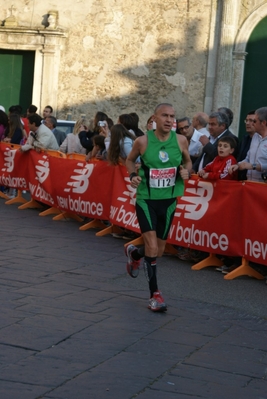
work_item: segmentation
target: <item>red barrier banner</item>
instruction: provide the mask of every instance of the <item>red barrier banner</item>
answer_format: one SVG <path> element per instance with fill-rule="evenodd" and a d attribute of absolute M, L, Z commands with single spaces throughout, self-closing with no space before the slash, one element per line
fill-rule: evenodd
<path fill-rule="evenodd" d="M 72 159 L 64 159 L 33 151 L 25 153 L 11 149 L 6 144 L 0 143 L 0 184 L 30 191 L 32 198 L 61 210 L 97 219 L 108 220 L 115 225 L 139 232 L 139 226 L 135 212 L 135 191 L 131 186 L 126 168 L 122 166 L 110 166 L 106 161 L 94 161 L 89 163 Z M 213 253 L 231 256 L 243 256 L 248 259 L 267 266 L 267 235 L 265 231 L 265 197 L 267 190 L 265 183 L 261 183 L 230 181 L 205 181 L 195 176 L 186 182 L 184 195 L 178 199 L 174 220 L 168 238 L 169 243 Z"/>
<path fill-rule="evenodd" d="M 22 154 L 20 151 L 11 148 L 4 143 L 0 143 L 0 172 L 1 170 L 0 179 L 0 186 L 4 186 L 13 187 L 17 188 L 21 190 L 28 190 L 28 180 L 27 176 L 29 157 L 21 158 Z M 24 163 L 23 158 L 25 161 Z"/>
<path fill-rule="evenodd" d="M 262 264 L 267 265 L 267 240 L 266 215 L 267 184 L 265 183 L 250 182 L 246 181 L 242 186 L 242 191 L 240 195 L 240 203 L 242 200 L 242 210 L 239 210 L 238 217 L 242 219 L 242 225 L 243 227 L 241 233 L 240 243 L 242 250 L 242 255 L 247 259 Z"/>

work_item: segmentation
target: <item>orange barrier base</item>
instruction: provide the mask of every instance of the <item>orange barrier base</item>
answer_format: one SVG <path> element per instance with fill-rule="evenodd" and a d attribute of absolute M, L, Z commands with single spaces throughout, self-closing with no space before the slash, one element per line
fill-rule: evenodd
<path fill-rule="evenodd" d="M 30 209 L 28 208 L 34 209 L 38 209 L 43 208 L 43 205 L 33 199 L 30 199 L 32 200 L 26 202 L 22 205 L 19 206 L 18 209 Z"/>
<path fill-rule="evenodd" d="M 52 207 L 48 209 L 40 213 L 39 212 L 39 216 L 45 216 L 53 214 L 61 214 L 61 211 L 57 208 Z"/>
<path fill-rule="evenodd" d="M 210 254 L 208 257 L 201 261 L 191 267 L 192 270 L 200 270 L 206 267 L 212 266 L 216 267 L 224 265 L 223 264 L 223 262 L 214 254 Z"/>
<path fill-rule="evenodd" d="M 164 253 L 175 255 L 177 255 L 177 249 L 175 249 L 175 248 L 172 244 L 168 244 L 168 242 L 165 247 Z"/>
<path fill-rule="evenodd" d="M 58 221 L 58 220 L 67 219 L 71 219 L 75 220 L 79 222 L 83 222 L 83 219 L 79 216 L 78 215 L 66 212 L 59 212 L 61 213 L 51 219 Z"/>
<path fill-rule="evenodd" d="M 253 277 L 260 280 L 264 279 L 264 276 L 258 272 L 249 265 L 249 261 L 244 258 L 242 258 L 242 264 L 234 270 L 224 276 L 224 279 L 229 280 L 231 280 L 237 277 L 243 276 L 245 275 L 246 276 Z"/>
<path fill-rule="evenodd" d="M 6 199 L 9 200 L 9 197 L 1 191 L 0 192 L 0 198 Z"/>
<path fill-rule="evenodd" d="M 121 234 L 119 233 L 123 233 L 123 231 L 119 226 L 113 225 L 108 226 L 108 227 L 102 223 L 105 227 L 100 231 L 96 233 L 96 236 L 103 236 L 109 234 L 116 233 Z M 93 225 L 93 227 L 100 227 L 102 226 Z M 95 220 L 92 222 L 96 222 L 96 220 Z M 89 224 L 92 223 L 91 221 Z"/>
<path fill-rule="evenodd" d="M 125 247 L 129 245 L 130 244 L 135 245 L 133 246 L 144 245 L 144 241 L 142 235 L 141 236 L 134 239 L 129 242 L 125 243 L 124 246 Z"/>
<path fill-rule="evenodd" d="M 24 204 L 28 202 L 29 201 L 25 199 L 22 195 L 22 191 L 20 190 L 17 191 L 17 196 L 15 198 L 9 199 L 4 203 L 7 205 L 11 205 L 16 203 L 20 203 Z"/>
<path fill-rule="evenodd" d="M 96 229 L 100 229 L 105 230 L 107 227 L 102 221 L 97 219 L 93 219 L 93 220 L 79 227 L 79 231 L 80 230 L 84 231 L 92 228 Z"/>

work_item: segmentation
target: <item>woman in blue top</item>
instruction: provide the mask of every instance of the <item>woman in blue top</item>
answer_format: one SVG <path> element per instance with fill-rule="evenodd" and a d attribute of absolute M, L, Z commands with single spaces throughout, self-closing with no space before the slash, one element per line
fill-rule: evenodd
<path fill-rule="evenodd" d="M 112 126 L 110 131 L 111 133 L 110 138 L 110 142 L 108 150 L 108 159 L 111 164 L 116 165 L 120 163 L 125 164 L 125 161 L 132 148 L 134 142 L 136 138 L 133 134 L 128 131 L 122 124 L 116 124 Z"/>
<path fill-rule="evenodd" d="M 20 116 L 16 114 L 10 114 L 9 117 L 9 121 L 8 132 L 4 140 L 6 142 L 8 142 L 14 144 L 20 144 L 23 138 L 24 134 L 24 129 L 20 119 Z"/>

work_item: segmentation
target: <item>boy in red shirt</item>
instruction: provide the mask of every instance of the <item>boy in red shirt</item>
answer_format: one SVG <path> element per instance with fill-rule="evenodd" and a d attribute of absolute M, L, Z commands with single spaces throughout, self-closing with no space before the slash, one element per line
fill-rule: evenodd
<path fill-rule="evenodd" d="M 236 146 L 236 142 L 231 136 L 225 136 L 218 140 L 218 156 L 215 157 L 213 161 L 208 164 L 202 169 L 197 174 L 204 179 L 215 180 L 220 179 L 233 180 L 237 180 L 237 173 L 229 174 L 229 167 L 238 163 L 233 155 L 232 155 L 235 150 Z"/>

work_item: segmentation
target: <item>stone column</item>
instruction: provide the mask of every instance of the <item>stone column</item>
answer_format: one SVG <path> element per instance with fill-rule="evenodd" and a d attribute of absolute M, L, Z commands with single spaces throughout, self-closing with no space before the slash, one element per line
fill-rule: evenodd
<path fill-rule="evenodd" d="M 43 47 L 41 51 L 43 58 L 42 84 L 41 93 L 41 98 L 40 111 L 47 105 L 51 105 L 54 110 L 54 114 L 56 114 L 57 105 L 58 85 L 58 76 L 60 60 L 60 46 L 58 41 L 58 37 L 48 36 L 45 35 L 45 39 Z"/>
<path fill-rule="evenodd" d="M 222 4 L 217 2 L 217 0 L 212 0 L 211 9 L 210 32 L 208 47 L 209 47 L 208 56 L 206 78 L 205 92 L 204 107 L 204 112 L 210 114 L 213 110 L 214 94 L 214 90 L 216 79 L 216 74 L 218 54 L 219 49 L 220 37 L 220 28 L 222 17 Z"/>
<path fill-rule="evenodd" d="M 247 53 L 244 51 L 233 51 L 233 76 L 231 90 L 231 96 L 230 107 L 235 115 L 232 126 L 232 130 L 237 133 L 239 130 L 240 121 L 239 120 L 240 112 L 241 108 L 243 81 L 245 62 L 246 57 Z"/>
<path fill-rule="evenodd" d="M 238 13 L 240 6 L 240 1 L 224 0 L 223 3 L 219 49 L 217 67 L 216 79 L 214 91 L 213 109 L 215 110 L 220 106 L 230 107 L 231 98 L 232 76 L 232 68 L 233 64 L 232 55 L 238 22 Z"/>

